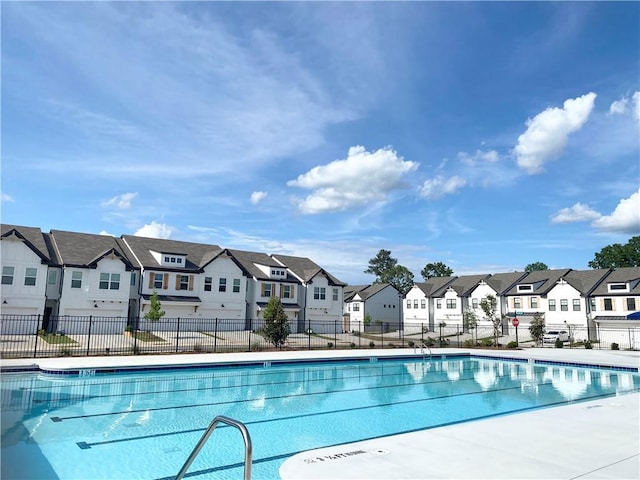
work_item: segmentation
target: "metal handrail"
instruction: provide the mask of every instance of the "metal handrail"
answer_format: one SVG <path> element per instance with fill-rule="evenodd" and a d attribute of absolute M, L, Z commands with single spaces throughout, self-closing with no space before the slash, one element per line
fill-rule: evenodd
<path fill-rule="evenodd" d="M 242 434 L 245 445 L 245 455 L 244 480 L 251 480 L 252 452 L 252 445 L 249 433 L 245 425 L 238 421 L 225 416 L 219 415 L 214 418 L 183 466 L 175 478 L 175 480 L 182 480 L 188 469 L 197 456 L 204 445 L 219 423 L 224 423 L 228 425 L 236 427 Z"/>

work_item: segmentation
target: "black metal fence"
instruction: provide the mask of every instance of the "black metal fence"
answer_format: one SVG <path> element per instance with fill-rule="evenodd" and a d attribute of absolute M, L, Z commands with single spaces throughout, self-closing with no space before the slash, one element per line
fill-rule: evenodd
<path fill-rule="evenodd" d="M 263 333 L 264 320 L 181 318 L 164 318 L 157 322 L 123 317 L 77 317 L 65 316 L 44 318 L 39 315 L 28 316 L 0 315 L 0 353 L 3 358 L 31 358 L 42 357 L 149 354 L 247 352 L 277 349 Z M 470 331 L 464 331 L 460 325 L 437 326 L 430 330 L 428 324 L 419 323 L 405 324 L 402 329 L 377 328 L 357 322 L 350 322 L 351 331 L 345 331 L 341 320 L 326 322 L 314 321 L 303 333 L 290 333 L 280 349 L 295 350 L 386 348 L 417 347 L 424 345 L 431 347 L 487 347 L 496 346 L 492 326 L 480 326 Z M 640 349 L 640 326 L 623 328 L 582 327 L 567 325 L 548 325 L 547 331 L 566 331 L 568 336 L 557 343 L 551 339 L 538 345 L 553 348 Z M 526 328 L 520 327 L 517 337 L 513 327 L 498 336 L 498 345 L 510 348 L 531 346 L 535 344 Z M 292 320 L 292 332 L 297 324 Z"/>

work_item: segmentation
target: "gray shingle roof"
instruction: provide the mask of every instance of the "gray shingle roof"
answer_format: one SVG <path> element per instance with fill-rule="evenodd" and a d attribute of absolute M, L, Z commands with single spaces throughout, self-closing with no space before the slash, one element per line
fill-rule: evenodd
<path fill-rule="evenodd" d="M 496 291 L 498 295 L 503 295 L 505 291 L 511 288 L 514 284 L 527 275 L 527 272 L 508 272 L 506 273 L 500 273 L 491 275 L 485 282 L 492 288 Z"/>
<path fill-rule="evenodd" d="M 330 285 L 338 286 L 342 286 L 346 285 L 307 257 L 301 257 L 282 255 L 270 255 L 275 259 L 284 265 L 289 269 L 304 282 L 307 283 L 319 274 L 324 274 L 328 279 Z"/>
<path fill-rule="evenodd" d="M 375 283 L 368 285 L 353 285 L 345 286 L 344 291 L 344 301 L 348 302 L 352 301 L 354 296 L 357 294 L 360 296 L 363 301 L 373 296 L 388 287 L 392 288 L 398 292 L 393 286 L 387 283 Z"/>
<path fill-rule="evenodd" d="M 449 276 L 447 277 L 430 277 L 427 281 L 423 282 L 416 282 L 415 285 L 419 287 L 427 297 L 433 296 L 439 290 L 445 287 L 455 280 L 458 276 Z"/>
<path fill-rule="evenodd" d="M 461 276 L 456 278 L 438 291 L 434 293 L 434 296 L 439 296 L 444 295 L 445 291 L 452 287 L 459 297 L 464 297 L 469 296 L 470 292 L 483 280 L 489 278 L 490 274 L 479 274 L 477 275 L 471 275 Z"/>
<path fill-rule="evenodd" d="M 275 280 L 255 265 L 257 264 L 269 267 L 273 267 L 284 268 L 277 260 L 266 254 L 257 252 L 253 252 L 231 249 L 227 249 L 230 254 L 242 268 L 246 271 L 248 276 L 251 276 L 259 280 Z M 286 279 L 277 279 L 280 281 L 294 282 L 299 283 L 297 279 L 295 279 L 288 274 Z"/>
<path fill-rule="evenodd" d="M 42 232 L 39 228 L 13 225 L 5 224 L 0 225 L 1 231 L 0 236 L 5 237 L 15 234 L 23 240 L 28 247 L 46 263 L 50 265 L 58 265 L 60 262 L 58 256 L 52 243 L 50 235 Z"/>
<path fill-rule="evenodd" d="M 619 268 L 612 271 L 604 279 L 593 291 L 591 295 L 598 296 L 608 295 L 607 296 L 619 295 L 640 294 L 640 267 L 629 267 L 625 268 Z M 611 283 L 629 283 L 631 291 L 610 292 L 608 285 Z"/>
<path fill-rule="evenodd" d="M 66 266 L 91 267 L 95 265 L 101 258 L 112 253 L 121 258 L 128 269 L 133 269 L 135 265 L 126 247 L 122 244 L 121 240 L 111 236 L 71 232 L 58 230 L 51 230 L 53 241 L 60 258 L 61 263 Z"/>
<path fill-rule="evenodd" d="M 597 287 L 602 280 L 610 273 L 610 269 L 595 269 L 593 270 L 571 270 L 568 274 L 564 276 L 564 280 L 577 290 L 584 296 L 590 295 L 592 290 Z"/>
<path fill-rule="evenodd" d="M 203 244 L 173 240 L 124 235 L 122 238 L 131 249 L 135 255 L 142 267 L 146 268 L 187 271 L 199 271 L 223 251 L 223 249 L 217 245 Z M 169 268 L 160 264 L 151 253 L 151 251 L 167 254 L 182 255 L 186 255 L 186 263 L 184 268 Z"/>
<path fill-rule="evenodd" d="M 524 277 L 516 282 L 511 288 L 504 292 L 504 295 L 544 295 L 555 286 L 559 279 L 570 273 L 571 269 L 556 269 L 554 270 L 543 270 L 530 272 Z M 525 293 L 517 291 L 517 285 L 532 285 L 533 289 Z"/>

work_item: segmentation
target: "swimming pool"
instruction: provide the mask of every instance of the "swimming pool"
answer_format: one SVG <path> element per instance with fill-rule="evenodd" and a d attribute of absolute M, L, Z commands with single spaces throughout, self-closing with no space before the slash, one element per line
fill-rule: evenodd
<path fill-rule="evenodd" d="M 640 376 L 630 371 L 586 368 L 521 361 L 503 361 L 478 357 L 454 357 L 427 359 L 420 357 L 389 359 L 368 358 L 341 362 L 280 363 L 200 369 L 164 370 L 84 376 L 29 374 L 4 374 L 2 386 L 2 478 L 93 479 L 112 478 L 173 479 L 213 417 L 222 414 L 247 424 L 254 446 L 253 479 L 275 479 L 284 460 L 301 451 L 504 414 L 640 391 Z M 232 428 L 220 426 L 189 470 L 189 478 L 242 478 L 244 450 L 240 433 Z"/>

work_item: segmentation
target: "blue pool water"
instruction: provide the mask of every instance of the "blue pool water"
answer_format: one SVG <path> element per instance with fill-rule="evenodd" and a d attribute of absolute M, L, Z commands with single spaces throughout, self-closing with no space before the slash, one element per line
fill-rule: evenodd
<path fill-rule="evenodd" d="M 441 359 L 366 359 L 359 361 L 270 365 L 107 374 L 84 376 L 29 374 L 3 374 L 2 382 L 2 479 L 173 479 L 214 416 L 225 415 L 247 424 L 253 443 L 253 479 L 277 479 L 279 467 L 288 457 L 305 450 L 424 429 L 492 416 L 640 391 L 640 376 L 631 372 L 502 361 L 464 356 Z M 189 478 L 243 478 L 244 445 L 239 430 L 220 425 L 189 470 Z"/>

